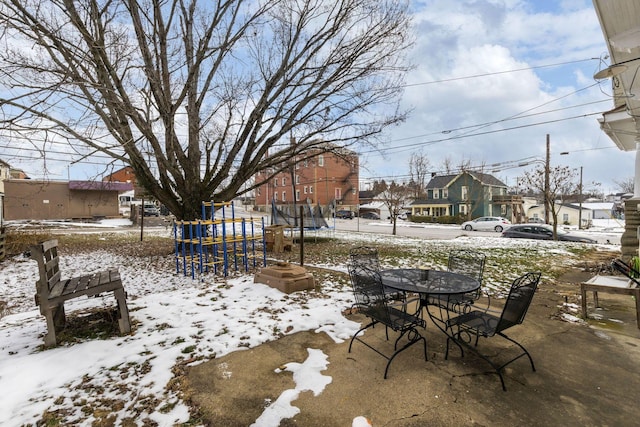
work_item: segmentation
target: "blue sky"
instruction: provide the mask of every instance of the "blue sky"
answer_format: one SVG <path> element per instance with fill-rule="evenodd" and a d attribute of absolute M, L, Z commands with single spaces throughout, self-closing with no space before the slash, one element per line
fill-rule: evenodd
<path fill-rule="evenodd" d="M 441 171 L 444 159 L 448 157 L 455 166 L 466 161 L 483 166 L 487 172 L 501 168 L 490 166 L 530 157 L 544 158 L 546 134 L 551 136 L 551 165 L 564 165 L 574 168 L 583 167 L 585 190 L 592 181 L 601 182 L 604 193 L 618 191 L 614 182 L 633 176 L 634 153 L 622 153 L 598 127 L 598 113 L 613 107 L 608 80 L 597 84 L 592 75 L 608 64 L 606 45 L 591 1 L 538 1 L 488 0 L 466 1 L 431 0 L 414 2 L 416 45 L 410 56 L 416 68 L 408 77 L 402 106 L 412 109 L 412 114 L 405 123 L 389 131 L 383 139 L 385 150 L 381 153 L 370 152 L 363 154 L 361 176 L 403 180 L 408 170 L 409 155 L 414 152 L 427 155 L 434 171 Z M 509 185 L 515 185 L 516 178 L 528 168 L 511 168 L 494 173 Z M 528 115 L 518 120 L 509 118 L 519 115 Z M 484 77 L 464 78 L 479 75 Z"/>

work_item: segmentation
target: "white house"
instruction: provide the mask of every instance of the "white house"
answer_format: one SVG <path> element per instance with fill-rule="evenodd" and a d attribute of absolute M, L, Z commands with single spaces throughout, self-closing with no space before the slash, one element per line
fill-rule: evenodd
<path fill-rule="evenodd" d="M 555 209 L 559 208 L 558 213 L 558 225 L 578 225 L 580 214 L 579 215 L 580 210 L 579 206 L 574 204 L 560 204 L 556 203 Z M 591 226 L 593 217 L 592 215 L 592 211 L 583 204 L 582 209 L 582 214 L 581 216 L 582 224 L 580 228 L 587 228 Z M 527 212 L 527 218 L 544 218 L 544 205 L 537 205 L 529 208 Z M 549 215 L 550 221 L 552 221 L 552 216 Z"/>
<path fill-rule="evenodd" d="M 359 213 L 361 214 L 365 212 L 374 212 L 379 215 L 381 219 L 385 219 L 391 216 L 388 207 L 384 202 L 378 201 L 373 201 L 367 204 L 363 204 L 359 206 Z"/>
<path fill-rule="evenodd" d="M 614 202 L 588 202 L 582 204 L 583 208 L 589 209 L 592 213 L 591 215 L 592 219 L 610 219 L 614 217 L 613 213 L 614 207 Z"/>

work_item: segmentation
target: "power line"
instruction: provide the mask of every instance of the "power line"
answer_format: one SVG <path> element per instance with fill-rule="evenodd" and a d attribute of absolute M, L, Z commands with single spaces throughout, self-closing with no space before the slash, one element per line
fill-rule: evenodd
<path fill-rule="evenodd" d="M 386 153 L 393 152 L 398 152 L 418 146 L 431 145 L 441 142 L 451 141 L 474 136 L 479 136 L 508 131 L 526 128 L 536 126 L 554 123 L 597 115 L 602 114 L 602 112 L 593 112 L 580 115 L 534 123 L 521 125 L 512 127 L 482 132 L 464 134 L 428 141 L 424 141 L 416 143 L 404 145 L 400 147 L 395 147 L 387 149 L 362 151 L 357 154 L 364 154 L 381 151 Z"/>
<path fill-rule="evenodd" d="M 443 83 L 462 80 L 497 75 L 530 70 L 537 69 L 554 67 L 558 66 L 590 61 L 594 60 L 598 60 L 601 58 L 590 58 L 578 60 L 569 61 L 551 64 L 547 64 L 522 68 L 517 69 L 486 73 L 479 74 L 467 76 L 463 76 L 426 82 L 407 84 L 400 87 L 411 87 L 429 85 L 439 83 Z"/>

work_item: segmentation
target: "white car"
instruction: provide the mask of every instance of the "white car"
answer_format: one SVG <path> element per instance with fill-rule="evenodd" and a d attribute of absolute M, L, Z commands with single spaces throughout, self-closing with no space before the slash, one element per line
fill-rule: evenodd
<path fill-rule="evenodd" d="M 501 217 L 486 216 L 484 217 L 480 217 L 473 220 L 462 223 L 461 228 L 467 231 L 490 231 L 501 232 L 511 224 L 511 222 L 505 218 Z"/>

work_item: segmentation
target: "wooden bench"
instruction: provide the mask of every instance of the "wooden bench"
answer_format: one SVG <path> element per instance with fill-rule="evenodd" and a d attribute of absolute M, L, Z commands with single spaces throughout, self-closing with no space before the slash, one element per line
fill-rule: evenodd
<path fill-rule="evenodd" d="M 640 284 L 637 278 L 639 273 L 629 266 L 620 260 L 613 260 L 612 265 L 613 269 L 621 272 L 624 276 L 597 275 L 585 282 L 581 283 L 582 314 L 585 319 L 588 317 L 587 310 L 587 292 L 593 292 L 594 302 L 595 307 L 599 307 L 598 292 L 603 292 L 615 294 L 622 294 L 631 295 L 635 297 L 637 327 L 640 329 Z"/>
<path fill-rule="evenodd" d="M 128 334 L 131 330 L 128 309 L 126 303 L 126 294 L 119 273 L 117 269 L 111 269 L 91 274 L 62 280 L 59 266 L 58 247 L 58 240 L 46 241 L 31 248 L 30 257 L 38 262 L 40 279 L 36 282 L 35 303 L 40 306 L 40 312 L 45 316 L 47 323 L 47 333 L 44 338 L 45 346 L 53 346 L 57 345 L 56 334 L 56 328 L 64 327 L 65 321 L 64 301 L 83 296 L 95 296 L 107 292 L 113 292 L 117 302 L 120 334 Z"/>

